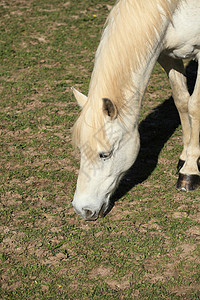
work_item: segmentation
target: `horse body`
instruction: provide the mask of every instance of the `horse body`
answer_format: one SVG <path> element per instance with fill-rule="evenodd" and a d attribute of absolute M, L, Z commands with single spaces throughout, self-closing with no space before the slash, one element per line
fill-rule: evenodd
<path fill-rule="evenodd" d="M 191 0 L 189 1 L 181 1 L 179 9 L 176 10 L 173 16 L 172 21 L 169 26 L 166 33 L 165 40 L 165 45 L 164 43 L 165 50 L 168 50 L 167 54 L 174 58 L 178 59 L 191 58 L 195 58 L 199 52 L 200 48 L 200 3 L 195 0 Z"/>
<path fill-rule="evenodd" d="M 199 138 L 200 120 L 200 75 L 197 80 L 194 92 L 191 97 L 187 89 L 183 64 L 181 59 L 187 57 L 196 58 L 199 62 L 200 56 L 200 5 L 194 0 L 151 0 L 147 2 L 143 0 L 121 0 L 115 5 L 108 18 L 103 35 L 96 53 L 94 68 L 91 79 L 88 98 L 74 89 L 74 94 L 83 110 L 74 127 L 73 134 L 74 142 L 81 150 L 81 159 L 79 175 L 73 205 L 77 213 L 87 219 L 95 219 L 107 210 L 110 197 L 124 173 L 129 169 L 136 159 L 139 149 L 138 118 L 143 96 L 154 66 L 157 60 L 167 72 L 171 84 L 174 100 L 180 116 L 183 130 L 183 151 L 180 157 L 182 165 L 179 176 L 178 188 L 188 190 L 195 188 L 200 182 L 200 173 L 198 167 L 198 160 L 200 156 Z"/>

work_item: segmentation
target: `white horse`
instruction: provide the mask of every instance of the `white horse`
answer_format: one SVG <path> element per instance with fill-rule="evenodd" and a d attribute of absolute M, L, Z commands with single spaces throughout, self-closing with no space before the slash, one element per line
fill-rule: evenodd
<path fill-rule="evenodd" d="M 198 167 L 200 155 L 199 135 L 200 131 L 200 72 L 199 68 L 194 93 L 190 96 L 187 88 L 184 68 L 182 59 L 187 58 L 196 59 L 200 64 L 200 0 L 119 0 L 109 14 L 102 37 L 95 56 L 95 63 L 90 84 L 88 98 L 73 88 L 76 99 L 82 108 L 81 114 L 74 126 L 73 133 L 73 141 L 79 147 L 81 154 L 80 168 L 75 195 L 72 203 L 77 213 L 85 219 L 95 219 L 107 210 L 110 197 L 125 172 L 129 169 L 136 159 L 139 149 L 140 143 L 138 131 L 138 118 L 143 96 L 154 66 L 157 60 L 165 70 L 169 78 L 175 103 L 179 113 L 183 132 L 183 150 L 180 156 L 179 166 L 180 170 L 177 188 L 186 191 L 196 188 L 200 183 L 200 172 Z"/>

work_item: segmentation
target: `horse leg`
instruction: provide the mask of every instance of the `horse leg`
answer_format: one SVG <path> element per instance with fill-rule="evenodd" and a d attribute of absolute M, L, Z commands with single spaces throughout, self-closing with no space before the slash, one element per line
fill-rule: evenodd
<path fill-rule="evenodd" d="M 190 138 L 187 150 L 187 155 L 186 160 L 183 166 L 180 171 L 177 186 L 179 189 L 188 191 L 189 190 L 193 190 L 197 188 L 200 184 L 200 127 L 200 56 L 199 54 L 198 63 L 198 69 L 197 78 L 194 89 L 193 93 L 190 97 L 188 103 L 188 110 L 191 128 Z"/>
<path fill-rule="evenodd" d="M 191 98 L 187 88 L 185 72 L 182 60 L 176 60 L 165 55 L 161 54 L 158 61 L 165 70 L 169 78 L 170 83 L 175 104 L 179 113 L 180 118 L 182 127 L 183 135 L 183 150 L 180 156 L 179 162 L 177 167 L 179 172 L 179 178 L 177 184 L 177 188 L 183 190 L 191 190 L 196 188 L 199 183 L 199 175 L 197 159 L 196 158 L 196 162 L 191 163 L 192 158 L 189 159 L 189 164 L 190 168 L 185 170 L 185 166 L 188 165 L 188 149 L 193 149 L 193 144 L 191 144 L 191 139 L 194 143 L 192 136 L 198 133 L 194 133 L 192 129 L 192 124 L 190 121 L 189 107 L 188 105 L 191 100 Z"/>

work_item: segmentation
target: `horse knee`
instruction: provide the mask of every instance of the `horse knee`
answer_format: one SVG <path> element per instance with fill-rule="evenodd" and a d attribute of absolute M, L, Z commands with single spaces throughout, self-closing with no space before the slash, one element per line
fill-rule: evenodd
<path fill-rule="evenodd" d="M 185 98 L 184 95 L 182 95 L 181 99 L 178 99 L 174 97 L 174 101 L 176 106 L 179 113 L 188 113 L 188 99 L 187 95 Z"/>
<path fill-rule="evenodd" d="M 195 119 L 200 121 L 200 96 L 199 94 L 199 98 L 198 98 L 191 96 L 188 103 L 188 112 L 191 119 Z"/>

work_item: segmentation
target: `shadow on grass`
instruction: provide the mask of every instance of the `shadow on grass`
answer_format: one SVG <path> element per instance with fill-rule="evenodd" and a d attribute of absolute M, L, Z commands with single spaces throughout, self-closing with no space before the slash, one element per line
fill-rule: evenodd
<path fill-rule="evenodd" d="M 110 202 L 110 206 L 106 214 L 108 214 L 112 209 L 116 201 L 117 201 L 136 185 L 146 180 L 151 174 L 157 166 L 158 158 L 160 152 L 165 144 L 172 135 L 180 123 L 179 116 L 172 97 L 168 98 L 165 102 L 158 106 L 140 123 L 139 128 L 141 147 L 137 159 L 131 168 L 127 172 L 121 181 L 117 189 L 113 195 Z M 193 91 L 196 79 L 197 67 L 197 63 L 193 61 L 188 65 L 187 70 L 187 77 L 188 89 L 191 94 Z"/>

